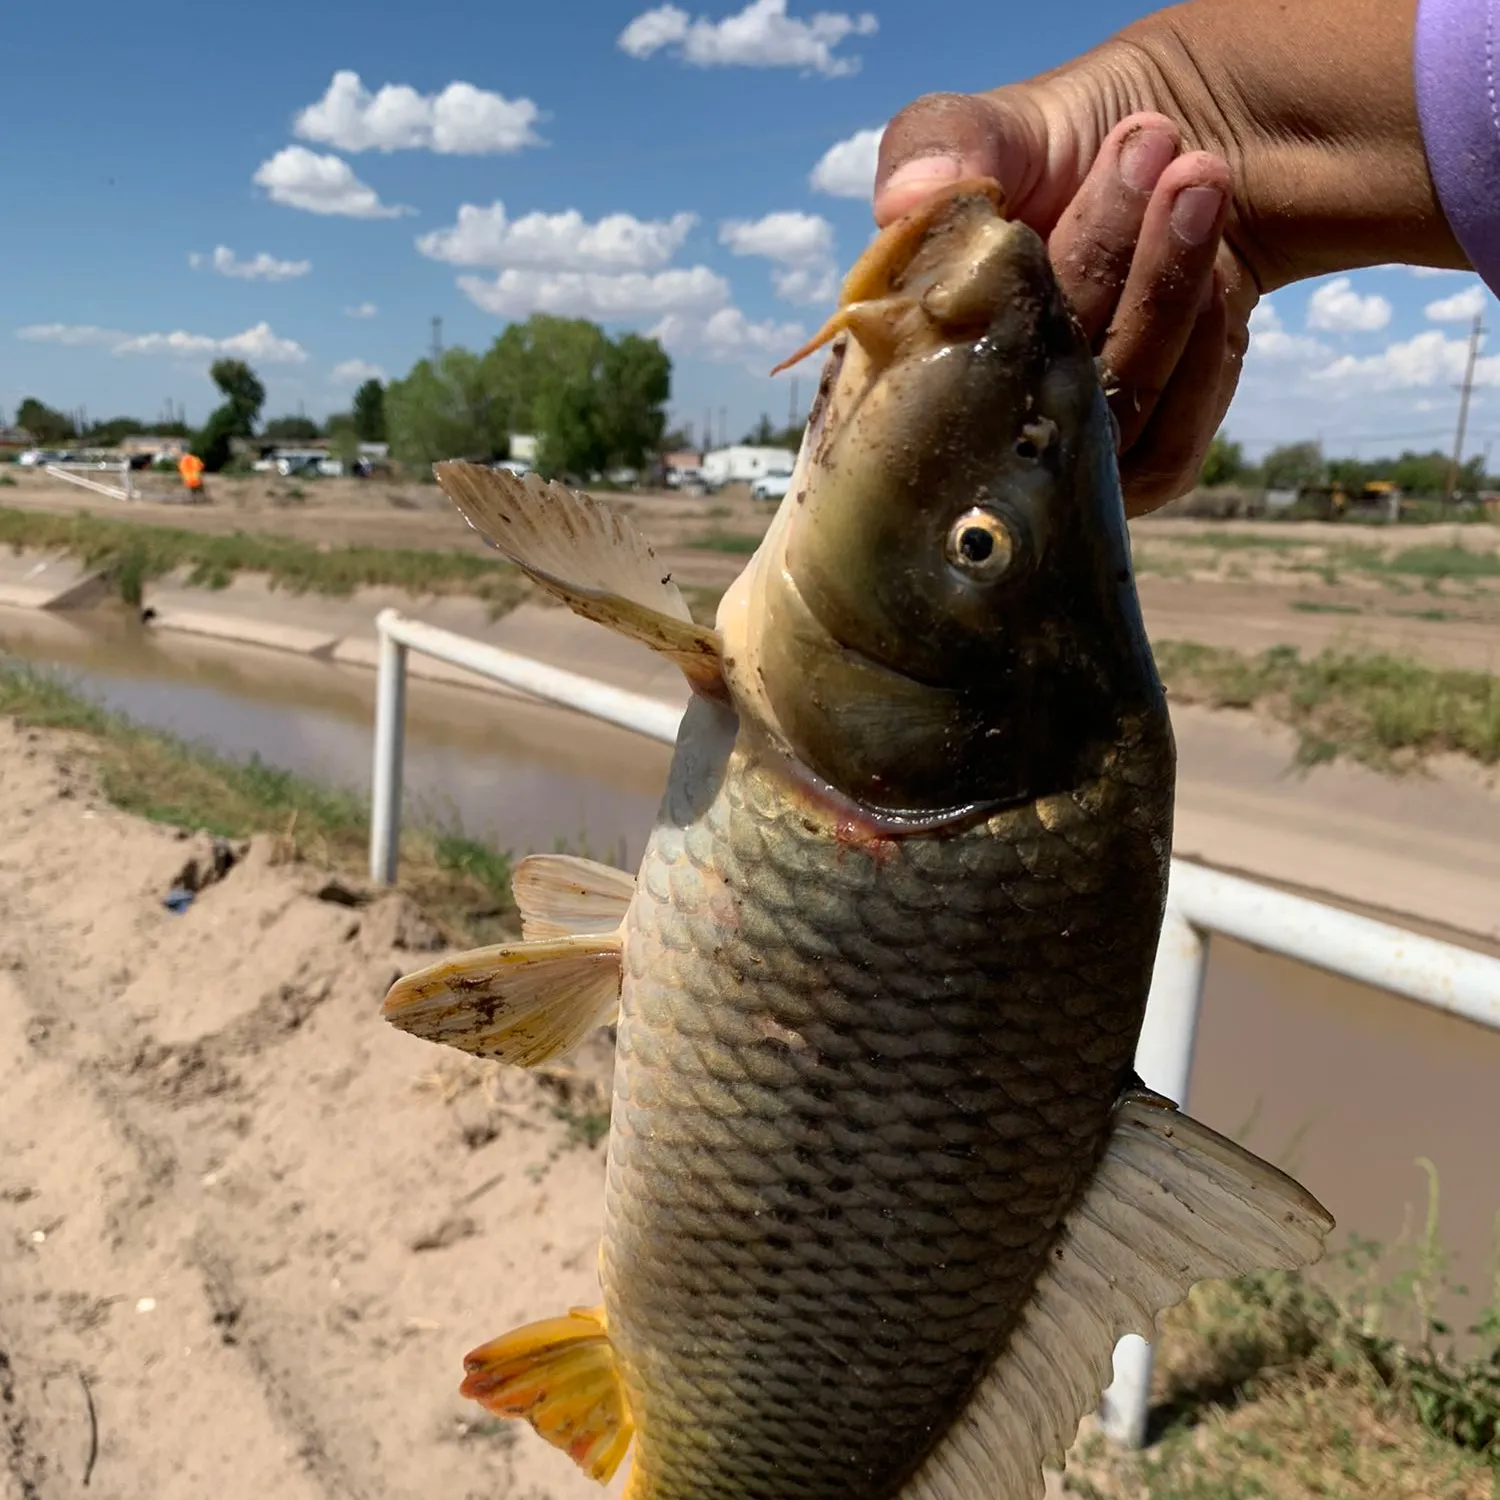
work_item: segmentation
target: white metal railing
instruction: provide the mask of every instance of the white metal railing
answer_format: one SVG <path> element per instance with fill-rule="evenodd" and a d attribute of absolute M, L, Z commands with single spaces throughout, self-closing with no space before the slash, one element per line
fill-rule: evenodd
<path fill-rule="evenodd" d="M 81 461 L 77 463 L 53 463 L 45 465 L 45 472 L 51 476 L 114 499 L 131 500 L 137 498 L 129 460 L 121 461 Z M 113 486 L 85 477 L 90 472 L 117 472 L 122 475 L 123 486 Z"/>
<path fill-rule="evenodd" d="M 1186 1107 L 1211 936 L 1215 933 L 1500 1030 L 1500 960 L 1174 857 L 1147 1011 L 1136 1055 L 1136 1068 L 1147 1086 Z M 385 610 L 376 619 L 380 643 L 372 798 L 370 872 L 376 883 L 394 883 L 398 855 L 407 650 L 417 650 L 553 703 L 564 705 L 662 742 L 675 743 L 682 711 L 659 700 L 634 694 Z M 1113 1382 L 1104 1393 L 1098 1413 L 1105 1433 L 1130 1448 L 1144 1446 L 1149 1405 L 1151 1345 L 1131 1334 L 1115 1348 Z"/>

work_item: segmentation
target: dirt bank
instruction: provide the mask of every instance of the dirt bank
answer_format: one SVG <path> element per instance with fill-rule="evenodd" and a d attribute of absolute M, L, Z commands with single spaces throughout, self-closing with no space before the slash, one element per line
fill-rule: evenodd
<path fill-rule="evenodd" d="M 261 842 L 178 916 L 161 903 L 191 860 L 207 865 L 207 843 L 123 816 L 98 798 L 66 739 L 0 725 L 0 815 L 8 834 L 0 875 L 0 1235 L 0 1496 L 50 1500 L 90 1493 L 120 1500 L 302 1500 L 306 1497 L 581 1496 L 599 1493 L 561 1457 L 457 1397 L 463 1352 L 515 1323 L 593 1296 L 604 1148 L 596 1142 L 608 1055 L 595 1051 L 560 1078 L 495 1077 L 391 1031 L 377 1015 L 391 977 L 430 959 L 431 930 L 399 896 L 359 905 Z"/>

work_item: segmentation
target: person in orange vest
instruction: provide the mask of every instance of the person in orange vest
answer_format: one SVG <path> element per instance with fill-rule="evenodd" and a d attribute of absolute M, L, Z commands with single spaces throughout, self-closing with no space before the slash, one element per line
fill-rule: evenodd
<path fill-rule="evenodd" d="M 205 466 L 201 459 L 189 451 L 183 455 L 179 462 L 178 468 L 184 484 L 191 496 L 195 499 L 201 498 L 203 491 L 203 474 Z"/>

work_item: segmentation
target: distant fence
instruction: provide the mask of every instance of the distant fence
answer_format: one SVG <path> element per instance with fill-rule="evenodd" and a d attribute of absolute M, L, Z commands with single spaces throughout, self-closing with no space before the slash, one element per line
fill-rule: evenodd
<path fill-rule="evenodd" d="M 1500 960 L 1180 859 L 1173 859 L 1165 914 L 1136 1067 L 1145 1084 L 1186 1108 L 1211 937 L 1216 933 L 1500 1031 Z M 407 652 L 419 651 L 551 703 L 563 705 L 663 743 L 675 743 L 682 711 L 662 701 L 629 692 L 385 610 L 376 619 L 380 645 L 373 772 L 370 873 L 375 883 L 394 884 L 398 865 Z M 1149 1407 L 1151 1347 L 1131 1334 L 1115 1348 L 1113 1382 L 1102 1398 L 1099 1413 L 1103 1429 L 1116 1441 L 1134 1449 L 1144 1445 Z"/>

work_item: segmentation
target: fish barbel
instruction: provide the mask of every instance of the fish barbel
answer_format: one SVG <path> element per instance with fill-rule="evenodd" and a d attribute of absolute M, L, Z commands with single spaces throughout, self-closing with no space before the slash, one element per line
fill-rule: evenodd
<path fill-rule="evenodd" d="M 411 1034 L 526 1067 L 562 1054 L 603 1023 L 618 1022 L 600 1271 L 603 1303 L 526 1326 L 471 1353 L 463 1391 L 499 1415 L 521 1418 L 604 1482 L 633 1446 L 628 1500 L 1033 1500 L 1110 1379 L 1112 1348 L 1126 1331 L 1153 1336 L 1157 1316 L 1202 1279 L 1315 1262 L 1333 1221 L 1297 1183 L 1148 1092 L 1132 1070 L 1163 912 L 1171 839 L 1175 750 L 1134 587 L 1109 414 L 1090 353 L 1034 232 L 1003 217 L 993 184 L 967 182 L 880 234 L 849 274 L 839 310 L 808 350 L 834 339 L 792 483 L 761 546 L 704 629 L 636 532 L 594 500 L 541 481 L 456 463 L 438 465 L 438 480 L 474 526 L 565 603 L 677 660 L 692 686 L 664 799 L 637 876 L 563 856 L 525 859 L 515 875 L 524 940 L 442 961 L 395 984 L 384 1013 Z"/>

